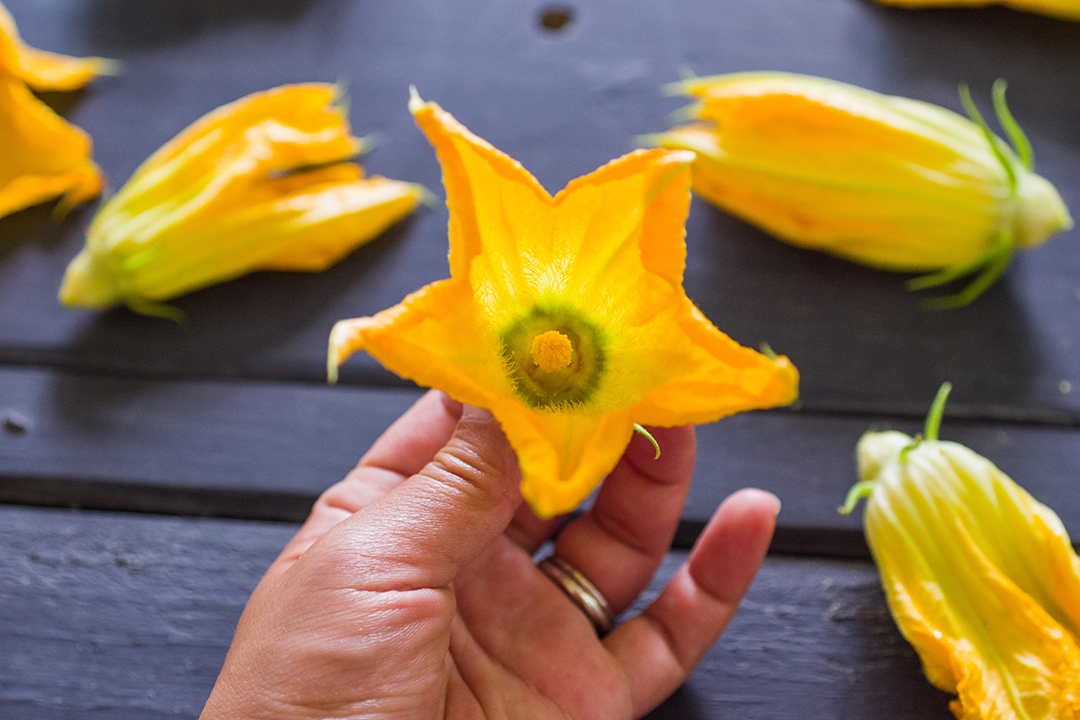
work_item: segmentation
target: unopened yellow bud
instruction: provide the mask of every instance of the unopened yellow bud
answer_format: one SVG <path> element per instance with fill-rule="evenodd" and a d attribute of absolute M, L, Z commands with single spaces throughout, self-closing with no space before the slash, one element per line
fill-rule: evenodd
<path fill-rule="evenodd" d="M 64 305 L 98 309 L 122 303 L 140 312 L 172 314 L 160 301 L 257 270 L 323 270 L 415 208 L 425 192 L 421 186 L 377 177 L 366 178 L 360 165 L 347 161 L 361 150 L 361 141 L 351 136 L 343 110 L 335 104 L 337 89 L 333 85 L 318 83 L 281 87 L 254 94 L 209 113 L 153 154 L 99 211 L 89 227 L 86 246 L 68 266 L 59 295 Z"/>
<path fill-rule="evenodd" d="M 1005 105 L 1003 81 L 994 86 L 994 99 L 998 117 L 1015 148 L 991 133 L 963 88 L 961 93 L 972 120 L 928 103 L 880 94 L 828 79 L 784 73 L 743 73 L 688 80 L 674 87 L 699 101 L 686 111 L 694 122 L 648 138 L 661 146 L 693 150 L 697 155 L 693 172 L 693 188 L 706 199 L 793 244 L 830 253 L 877 268 L 900 271 L 937 271 L 912 282 L 912 289 L 931 287 L 982 271 L 966 291 L 939 302 L 940 307 L 969 302 L 993 282 L 1006 267 L 1014 249 L 1036 246 L 1058 231 L 1072 228 L 1072 220 L 1058 192 L 1046 179 L 1033 173 L 1031 148 Z"/>
<path fill-rule="evenodd" d="M 915 439 L 898 432 L 868 432 L 858 443 L 860 483 L 854 487 L 845 507 L 849 512 L 862 494 L 868 497 L 864 518 L 865 535 L 879 569 L 889 606 L 901 631 L 918 652 L 928 679 L 936 686 L 959 697 L 950 705 L 957 718 L 972 720 L 1007 718 L 1056 720 L 1080 718 L 1080 562 L 1056 513 L 1038 502 L 989 461 L 958 443 L 938 441 L 935 432 L 945 398 L 940 394 L 923 439 Z"/>

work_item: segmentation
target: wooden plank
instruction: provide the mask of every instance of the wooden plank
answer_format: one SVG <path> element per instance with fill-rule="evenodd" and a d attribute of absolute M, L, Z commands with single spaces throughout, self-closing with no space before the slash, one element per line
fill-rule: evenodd
<path fill-rule="evenodd" d="M 7 417 L 6 429 L 0 433 L 0 502 L 86 507 L 170 513 L 299 520 L 306 516 L 316 496 L 347 473 L 379 435 L 418 397 L 415 391 L 366 389 L 297 384 L 217 381 L 157 382 L 60 374 L 37 370 L 0 370 L 0 409 Z"/>
<path fill-rule="evenodd" d="M 786 717 L 853 719 L 858 718 L 904 718 L 908 720 L 945 720 L 952 717 L 947 707 L 948 695 L 935 689 L 923 676 L 917 656 L 898 631 L 888 611 L 875 567 L 867 562 L 769 556 L 729 628 L 696 669 L 687 684 L 648 717 L 654 720 L 682 720 L 686 718 L 737 718 L 741 720 L 773 720 Z M 643 602 L 648 602 L 684 559 L 684 553 L 671 553 Z"/>
<path fill-rule="evenodd" d="M 416 391 L 244 381 L 155 381 L 86 376 L 25 369 L 0 369 L 0 414 L 8 419 L 0 435 L 0 502 L 164 513 L 299 521 L 320 492 L 344 476 L 368 447 L 418 396 Z M 835 511 L 857 478 L 853 450 L 860 435 L 871 427 L 899 429 L 913 434 L 922 428 L 911 422 L 892 419 L 773 411 L 738 415 L 698 429 L 698 459 L 678 543 L 687 548 L 721 499 L 742 486 L 758 486 L 775 492 L 784 503 L 774 549 L 789 552 L 866 556 L 859 513 L 845 518 Z M 1076 502 L 1075 459 L 1080 456 L 1080 430 L 946 419 L 941 437 L 965 443 L 990 459 L 1059 513 L 1074 539 L 1080 539 L 1080 505 Z"/>
<path fill-rule="evenodd" d="M 172 518 L 0 506 L 0 661 L 0 715 L 7 720 L 117 720 L 196 716 L 212 686 L 244 602 L 265 568 L 293 531 L 295 526 L 262 522 Z M 947 718 L 946 697 L 922 678 L 916 656 L 891 623 L 873 566 L 868 562 L 770 557 L 729 629 L 687 684 L 650 718 L 877 718 L 884 720 Z M 685 556 L 673 552 L 644 598 L 652 598 Z"/>
<path fill-rule="evenodd" d="M 636 135 L 664 129 L 681 100 L 659 97 L 658 88 L 688 66 L 698 73 L 774 69 L 818 74 L 959 109 L 955 85 L 967 80 L 985 109 L 990 80 L 1006 76 L 1015 113 L 1033 141 L 1040 170 L 1058 185 L 1067 203 L 1080 209 L 1080 146 L 1072 122 L 1080 112 L 1080 25 L 1007 10 L 912 12 L 841 0 L 762 0 L 751 2 L 686 0 L 627 9 L 621 0 L 591 1 L 561 34 L 539 28 L 534 4 L 459 2 L 451 8 L 425 3 L 230 3 L 202 0 L 145 9 L 137 3 L 11 0 L 9 4 L 28 41 L 41 47 L 118 57 L 125 70 L 62 102 L 66 115 L 94 135 L 97 159 L 116 186 L 153 150 L 202 113 L 249 92 L 290 81 L 347 81 L 356 133 L 377 133 L 382 145 L 365 160 L 370 171 L 441 188 L 435 157 L 405 110 L 406 88 L 413 82 L 427 98 L 438 100 L 476 132 L 524 163 L 551 190 L 629 150 Z M 980 417 L 1076 424 L 1080 417 L 1080 323 L 1076 323 L 1080 269 L 1074 231 L 1020 257 L 1005 279 L 974 306 L 955 312 L 925 313 L 896 276 L 786 246 L 697 201 L 688 226 L 687 291 L 717 324 L 745 344 L 767 341 L 791 357 L 803 372 L 804 408 L 918 415 L 941 380 L 954 381 L 958 399 Z M 187 328 L 118 311 L 100 314 L 64 311 L 54 299 L 64 267 L 80 246 L 93 206 L 57 223 L 43 207 L 0 220 L 0 362 L 171 376 L 321 379 L 327 332 L 335 320 L 383 310 L 426 282 L 446 276 L 445 211 L 425 210 L 321 275 L 261 274 L 189 295 L 176 303 L 192 318 Z M 367 358 L 351 361 L 344 372 L 349 382 L 397 383 Z"/>
<path fill-rule="evenodd" d="M 896 429 L 914 435 L 922 430 L 922 423 L 880 416 L 837 416 L 776 412 L 742 414 L 698 428 L 698 461 L 684 516 L 687 535 L 700 528 L 725 496 L 743 486 L 756 486 L 775 492 L 784 502 L 773 547 L 776 551 L 868 556 L 861 530 L 861 509 L 846 518 L 837 512 L 849 488 L 858 480 L 855 457 L 856 441 L 868 430 Z M 1080 542 L 1080 506 L 1077 502 L 1076 460 L 1080 455 L 1080 433 L 1073 429 L 955 420 L 946 417 L 939 437 L 964 444 L 986 457 L 1040 500 L 1058 512 L 1075 543 Z"/>
<path fill-rule="evenodd" d="M 172 519 L 0 507 L 0 533 L 6 548 L 0 560 L 0 649 L 0 714 L 5 720 L 111 718 L 130 720 L 197 715 L 216 678 L 243 605 L 262 572 L 295 530 L 291 525 Z"/>

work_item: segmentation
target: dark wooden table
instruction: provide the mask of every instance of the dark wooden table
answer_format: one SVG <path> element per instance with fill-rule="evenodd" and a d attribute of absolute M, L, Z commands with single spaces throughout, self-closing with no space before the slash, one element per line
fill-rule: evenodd
<path fill-rule="evenodd" d="M 446 210 L 424 209 L 321 275 L 260 273 L 177 300 L 191 321 L 183 327 L 120 310 L 99 314 L 64 310 L 54 299 L 64 267 L 80 247 L 94 204 L 56 222 L 45 205 L 0 221 L 0 719 L 194 717 L 208 695 L 247 595 L 320 491 L 337 480 L 419 392 L 364 357 L 351 360 L 338 387 L 324 385 L 325 338 L 336 319 L 374 313 L 446 273 Z M 98 80 L 83 92 L 45 98 L 94 137 L 96 159 L 117 187 L 146 156 L 202 113 L 248 93 L 291 81 L 346 81 L 354 132 L 381 140 L 364 162 L 369 171 L 441 189 L 437 160 L 405 108 L 409 84 L 528 167 L 551 191 L 632 148 L 633 136 L 661 130 L 682 101 L 657 92 L 687 67 L 699 74 L 746 70 L 783 70 L 821 75 L 958 109 L 957 82 L 968 81 L 985 109 L 992 80 L 1005 76 L 1014 113 L 1033 141 L 1038 170 L 1055 183 L 1074 212 L 1080 212 L 1080 25 L 1001 9 L 904 11 L 855 0 L 571 0 L 572 21 L 556 32 L 540 25 L 543 2 L 322 0 L 5 0 L 29 43 L 47 49 L 120 58 L 123 74 Z M 892 624 L 856 516 L 843 518 L 835 510 L 855 478 L 853 444 L 868 427 L 915 430 L 941 381 L 956 385 L 942 433 L 989 457 L 1060 514 L 1074 538 L 1080 537 L 1080 256 L 1074 231 L 1018 258 L 1001 282 L 969 309 L 924 313 L 898 277 L 789 247 L 696 200 L 688 224 L 687 292 L 715 323 L 745 345 L 767 341 L 801 368 L 802 396 L 798 408 L 740 415 L 700 429 L 700 459 L 677 542 L 654 587 L 668 577 L 717 503 L 735 488 L 751 484 L 773 490 L 785 502 L 773 549 L 731 628 L 684 687 L 651 718 L 947 718 L 946 697 L 924 681 L 916 656 Z"/>

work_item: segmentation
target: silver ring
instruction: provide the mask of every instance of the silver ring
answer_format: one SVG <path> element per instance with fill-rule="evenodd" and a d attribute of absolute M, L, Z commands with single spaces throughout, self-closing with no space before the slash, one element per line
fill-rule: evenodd
<path fill-rule="evenodd" d="M 570 599 L 574 604 L 580 608 L 593 625 L 598 635 L 602 637 L 612 629 L 614 622 L 608 602 L 601 592 L 577 568 L 558 556 L 552 555 L 537 563 L 538 569 L 554 582 Z"/>

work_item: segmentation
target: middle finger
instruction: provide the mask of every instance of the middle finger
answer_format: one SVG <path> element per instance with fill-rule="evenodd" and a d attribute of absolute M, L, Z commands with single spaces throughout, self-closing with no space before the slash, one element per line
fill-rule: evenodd
<path fill-rule="evenodd" d="M 619 463 L 604 482 L 591 509 L 567 525 L 556 539 L 555 552 L 580 571 L 601 591 L 616 614 L 626 609 L 647 586 L 670 546 L 682 512 L 693 469 L 695 444 L 693 426 L 649 429 L 663 450 L 659 458 L 646 438 L 636 434 Z"/>

